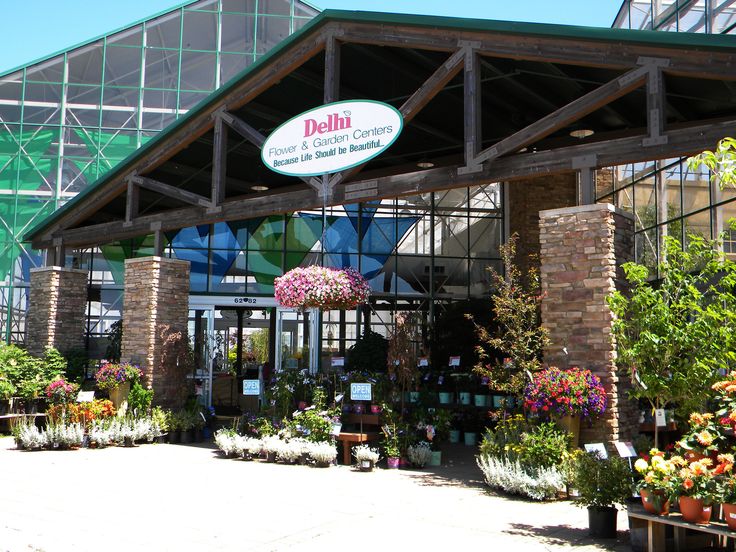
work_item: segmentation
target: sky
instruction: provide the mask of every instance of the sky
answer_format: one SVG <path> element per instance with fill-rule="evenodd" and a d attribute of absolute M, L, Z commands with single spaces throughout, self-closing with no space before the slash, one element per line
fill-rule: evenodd
<path fill-rule="evenodd" d="M 120 28 L 168 9 L 182 4 L 183 0 L 0 0 L 0 74 L 15 68 Z M 308 0 L 320 9 L 340 9 L 424 14 L 488 19 L 541 22 L 606 27 L 610 26 L 623 0 Z"/>

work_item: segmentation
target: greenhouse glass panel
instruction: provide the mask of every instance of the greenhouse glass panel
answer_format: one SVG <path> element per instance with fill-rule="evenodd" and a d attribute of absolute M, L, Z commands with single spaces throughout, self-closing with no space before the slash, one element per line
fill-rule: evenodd
<path fill-rule="evenodd" d="M 101 84 L 102 80 L 102 71 L 103 49 L 101 40 L 89 46 L 83 47 L 72 52 L 68 57 L 68 82 L 74 84 Z"/>
<path fill-rule="evenodd" d="M 223 12 L 230 12 L 247 13 L 251 14 L 256 12 L 256 0 L 221 0 Z"/>
<path fill-rule="evenodd" d="M 285 39 L 290 33 L 290 18 L 275 17 L 257 17 L 257 29 L 256 54 L 264 54 Z"/>
<path fill-rule="evenodd" d="M 105 86 L 125 86 L 136 87 L 140 86 L 142 57 L 140 48 L 107 46 L 105 57 Z"/>
<path fill-rule="evenodd" d="M 226 52 L 252 53 L 254 49 L 254 22 L 253 17 L 244 15 L 227 15 L 222 17 L 221 38 L 221 51 Z"/>
<path fill-rule="evenodd" d="M 161 48 L 180 49 L 181 25 L 181 13 L 179 9 L 173 12 L 160 17 L 150 22 L 146 23 L 146 46 L 150 48 Z"/>
<path fill-rule="evenodd" d="M 189 50 L 198 50 L 215 51 L 217 48 L 217 15 L 214 13 L 184 11 L 184 23 L 182 43 L 182 48 Z"/>

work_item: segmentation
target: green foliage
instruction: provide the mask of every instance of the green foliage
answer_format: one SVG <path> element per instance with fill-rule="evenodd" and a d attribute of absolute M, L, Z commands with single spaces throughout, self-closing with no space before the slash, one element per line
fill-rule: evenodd
<path fill-rule="evenodd" d="M 7 379 L 14 387 L 19 397 L 26 399 L 34 399 L 41 396 L 47 386 L 57 377 L 63 375 L 66 368 L 66 362 L 56 350 L 51 348 L 47 349 L 45 359 L 40 359 L 33 357 L 26 351 L 14 345 L 0 344 L 0 378 Z"/>
<path fill-rule="evenodd" d="M 665 239 L 666 259 L 658 266 L 662 281 L 656 286 L 648 281 L 649 273 L 646 267 L 629 262 L 623 267 L 631 289 L 628 295 L 617 291 L 608 298 L 609 305 L 615 316 L 613 331 L 617 345 L 617 364 L 631 373 L 634 397 L 647 400 L 654 409 L 673 404 L 682 419 L 693 411 L 698 411 L 712 394 L 711 386 L 718 378 L 718 370 L 730 371 L 736 364 L 736 264 L 718 252 L 713 243 L 691 235 L 688 250 L 682 251 L 679 240 L 669 237 Z"/>
<path fill-rule="evenodd" d="M 540 369 L 544 349 L 549 342 L 548 331 L 541 326 L 541 306 L 542 298 L 539 271 L 531 264 L 525 276 L 515 263 L 518 235 L 514 234 L 505 245 L 501 246 L 501 253 L 505 275 L 490 269 L 492 284 L 496 291 L 492 309 L 497 327 L 492 328 L 476 323 L 475 328 L 480 344 L 476 347 L 480 362 L 474 367 L 477 374 L 489 378 L 491 388 L 518 396 L 522 393 L 525 385 L 532 373 Z M 499 353 L 511 361 L 506 363 L 499 362 Z"/>
<path fill-rule="evenodd" d="M 151 411 L 151 418 L 154 423 L 159 427 L 161 431 L 165 433 L 169 430 L 170 411 L 165 410 L 160 407 L 154 407 Z"/>
<path fill-rule="evenodd" d="M 83 349 L 73 349 L 66 353 L 67 364 L 66 373 L 66 377 L 67 381 L 73 382 L 80 384 L 84 381 L 86 368 L 89 362 L 89 358 L 86 351 Z"/>
<path fill-rule="evenodd" d="M 627 462 L 617 456 L 612 456 L 606 459 L 601 459 L 595 452 L 576 455 L 573 463 L 570 482 L 573 488 L 577 489 L 580 495 L 576 502 L 580 507 L 610 507 L 618 504 L 622 504 L 632 495 L 632 475 Z"/>
<path fill-rule="evenodd" d="M 543 468 L 547 468 L 561 464 L 569 446 L 569 435 L 565 432 L 560 430 L 551 422 L 535 425 L 526 420 L 522 415 L 516 415 L 500 420 L 495 429 L 488 429 L 484 435 L 480 448 L 481 456 L 489 456 L 508 459 L 512 463 L 517 462 L 524 468 L 532 472 Z"/>
<path fill-rule="evenodd" d="M 367 331 L 357 339 L 355 344 L 348 350 L 347 359 L 347 370 L 354 371 L 385 372 L 386 368 L 388 347 L 388 341 L 381 335 L 372 331 Z"/>
<path fill-rule="evenodd" d="M 0 375 L 0 399 L 8 399 L 13 396 L 16 391 L 16 389 L 12 382 L 8 379 Z"/>
<path fill-rule="evenodd" d="M 732 186 L 736 186 L 736 139 L 730 137 L 726 137 L 719 142 L 715 151 L 711 151 L 707 150 L 700 154 L 692 157 L 688 159 L 688 165 L 690 169 L 695 170 L 702 166 L 710 170 L 713 174 L 713 179 L 718 178 L 720 184 L 722 188 L 728 185 Z"/>
<path fill-rule="evenodd" d="M 128 410 L 139 417 L 148 415 L 154 395 L 153 389 L 147 389 L 138 381 L 134 381 L 130 389 L 128 397 Z"/>
<path fill-rule="evenodd" d="M 116 363 L 120 362 L 121 354 L 121 349 L 123 330 L 123 320 L 121 319 L 113 323 L 106 334 L 108 341 L 108 345 L 106 349 L 105 357 L 111 362 Z"/>

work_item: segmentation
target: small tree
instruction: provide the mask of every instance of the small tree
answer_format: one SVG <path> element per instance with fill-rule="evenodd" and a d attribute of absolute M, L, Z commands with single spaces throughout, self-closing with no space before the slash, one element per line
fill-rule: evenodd
<path fill-rule="evenodd" d="M 418 338 L 416 313 L 402 312 L 396 315 L 395 327 L 389 338 L 387 358 L 388 364 L 389 376 L 395 381 L 401 392 L 401 412 L 403 413 L 405 392 L 416 382 L 418 376 L 417 359 L 417 346 Z"/>
<path fill-rule="evenodd" d="M 736 265 L 716 250 L 715 244 L 700 237 L 690 235 L 687 251 L 683 251 L 679 241 L 671 237 L 665 238 L 666 260 L 659 264 L 660 282 L 656 285 L 649 281 L 649 269 L 636 263 L 626 263 L 623 267 L 631 289 L 629 295 L 616 291 L 607 299 L 615 318 L 613 328 L 618 356 L 617 364 L 632 376 L 633 396 L 648 401 L 653 410 L 674 404 L 678 416 L 683 418 L 704 405 L 711 392 L 711 386 L 718 377 L 720 370 L 729 370 L 736 366 L 736 296 Z M 655 447 L 659 437 L 655 431 Z"/>
<path fill-rule="evenodd" d="M 726 137 L 719 142 L 715 151 L 711 151 L 707 150 L 700 154 L 692 157 L 688 159 L 688 166 L 694 170 L 702 166 L 707 167 L 713 174 L 713 178 L 717 177 L 722 188 L 728 185 L 736 187 L 736 139 L 730 137 Z"/>
<path fill-rule="evenodd" d="M 494 331 L 475 322 L 475 327 L 480 344 L 476 348 L 480 361 L 475 367 L 476 373 L 488 378 L 490 387 L 517 395 L 521 394 L 527 381 L 531 379 L 531 374 L 541 368 L 544 348 L 549 344 L 548 331 L 541 326 L 541 304 L 542 298 L 539 272 L 532 263 L 525 276 L 515 262 L 518 235 L 514 234 L 505 245 L 500 247 L 505 275 L 490 268 L 492 283 L 496 291 L 493 299 Z M 511 362 L 503 362 L 498 360 L 499 353 Z"/>

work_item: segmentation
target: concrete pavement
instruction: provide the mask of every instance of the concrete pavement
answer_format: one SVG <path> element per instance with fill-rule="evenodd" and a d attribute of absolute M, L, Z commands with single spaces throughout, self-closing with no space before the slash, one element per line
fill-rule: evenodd
<path fill-rule="evenodd" d="M 487 493 L 468 448 L 452 449 L 443 467 L 425 471 L 382 470 L 364 474 L 343 466 L 324 469 L 222 459 L 208 446 L 156 445 L 98 450 L 24 452 L 15 450 L 9 437 L 0 439 L 0 551 L 20 552 L 40 550 L 45 552 L 128 551 L 218 551 L 343 550 L 347 552 L 411 550 L 426 551 L 451 551 L 459 547 L 469 549 L 556 551 L 573 547 L 580 551 L 629 550 L 625 515 L 619 513 L 619 539 L 594 542 L 587 537 L 587 512 L 566 502 L 536 503 Z"/>

